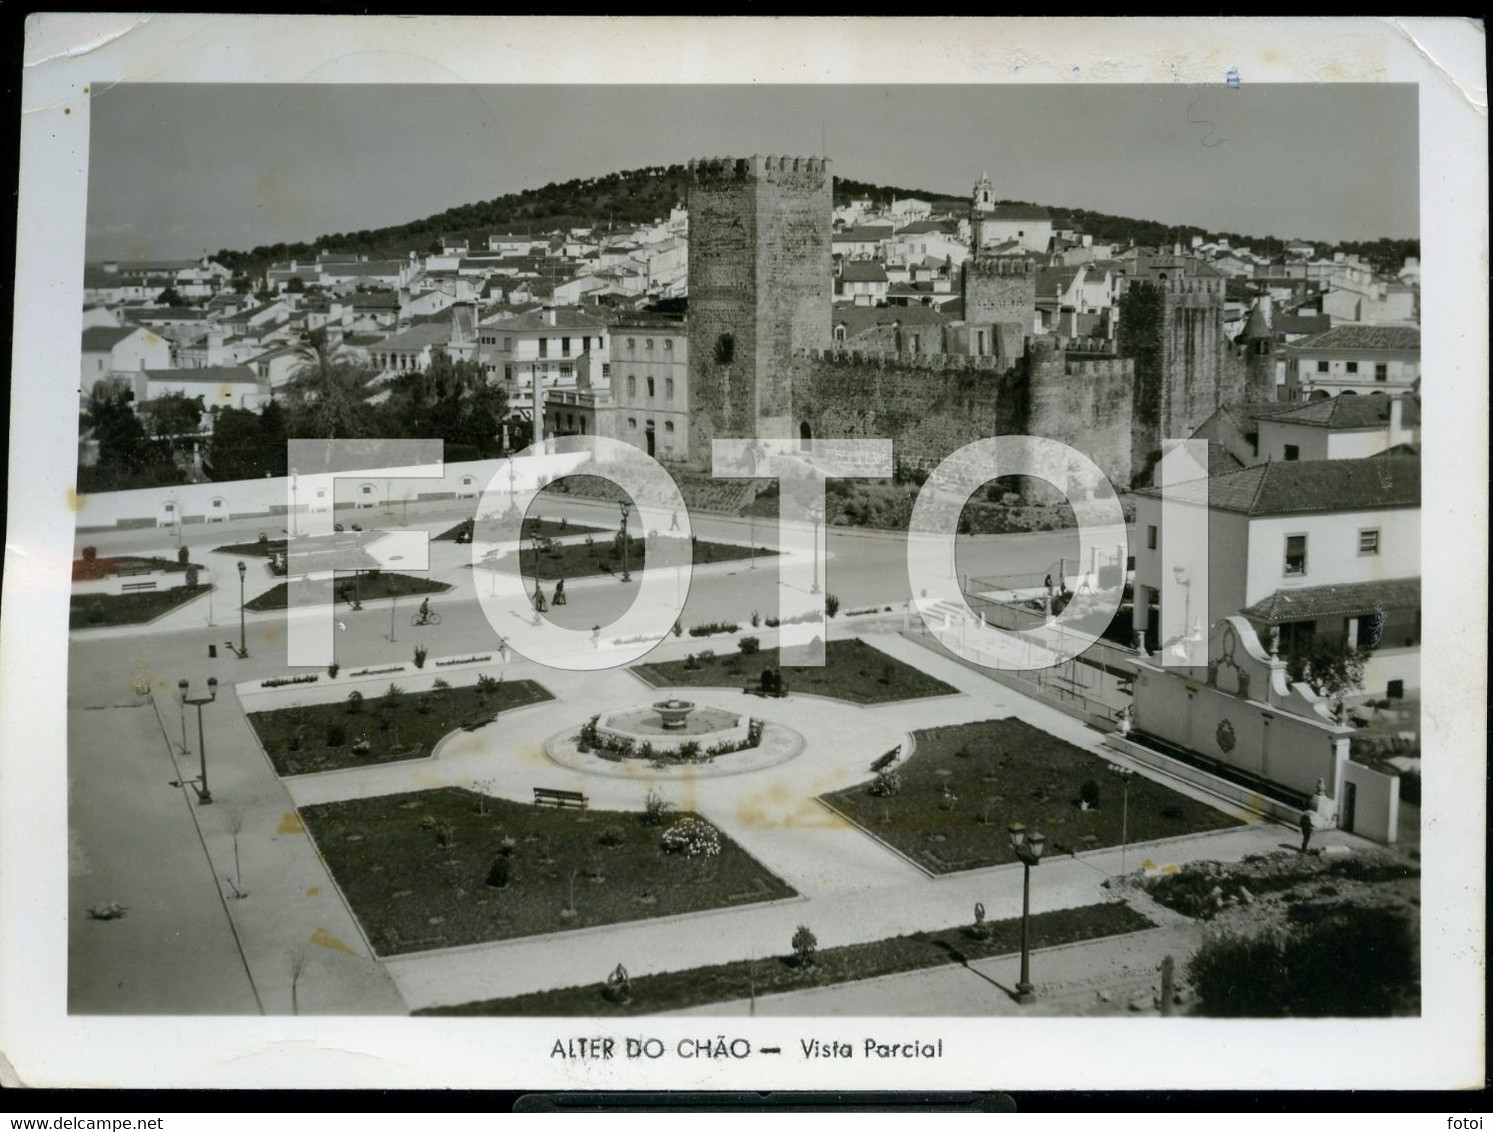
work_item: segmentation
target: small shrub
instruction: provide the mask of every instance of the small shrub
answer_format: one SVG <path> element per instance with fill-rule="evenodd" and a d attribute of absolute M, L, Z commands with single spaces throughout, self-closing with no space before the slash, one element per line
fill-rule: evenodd
<path fill-rule="evenodd" d="M 354 742 L 351 748 L 352 753 L 356 756 L 361 757 L 365 757 L 371 753 L 371 741 L 365 736 L 359 736 Z"/>
<path fill-rule="evenodd" d="M 837 596 L 827 593 L 825 599 L 825 609 L 827 616 L 832 618 L 836 616 L 840 607 L 840 601 Z"/>
<path fill-rule="evenodd" d="M 629 974 L 624 966 L 620 963 L 608 977 L 603 988 L 603 995 L 607 1000 L 617 1003 L 624 1003 L 631 1000 L 631 986 Z"/>
<path fill-rule="evenodd" d="M 448 681 L 442 678 L 437 678 L 432 685 L 432 690 L 439 691 L 449 689 L 451 686 Z"/>
<path fill-rule="evenodd" d="M 661 825 L 667 813 L 673 809 L 673 805 L 662 793 L 655 789 L 650 789 L 646 796 L 645 803 L 644 820 L 646 824 L 653 826 Z"/>
<path fill-rule="evenodd" d="M 383 703 L 387 706 L 392 707 L 396 706 L 403 695 L 403 689 L 396 684 L 391 683 L 388 688 L 383 698 Z"/>
<path fill-rule="evenodd" d="M 104 604 L 100 601 L 96 600 L 88 606 L 87 616 L 90 623 L 101 623 L 105 620 L 106 614 Z"/>
<path fill-rule="evenodd" d="M 903 783 L 900 775 L 896 770 L 888 768 L 878 772 L 869 789 L 872 795 L 878 797 L 891 797 L 899 793 L 902 788 Z"/>
<path fill-rule="evenodd" d="M 416 702 L 416 710 L 419 714 L 424 715 L 430 714 L 433 709 L 433 701 L 431 696 L 427 695 L 420 695 Z"/>
<path fill-rule="evenodd" d="M 701 667 L 699 661 L 694 653 L 688 653 L 684 663 L 685 670 L 697 670 Z"/>
<path fill-rule="evenodd" d="M 200 567 L 196 564 L 189 564 L 186 570 L 186 585 L 189 590 L 194 590 L 199 587 L 200 571 Z"/>
<path fill-rule="evenodd" d="M 655 755 L 655 750 L 653 744 L 649 741 L 644 741 L 641 746 L 637 751 L 638 757 L 647 760 L 653 760 Z"/>
<path fill-rule="evenodd" d="M 346 742 L 346 730 L 340 723 L 330 723 L 325 730 L 324 745 L 329 748 L 339 748 Z"/>
<path fill-rule="evenodd" d="M 476 683 L 476 687 L 479 695 L 486 695 L 496 693 L 499 689 L 501 681 L 498 679 L 486 674 L 479 674 Z"/>
<path fill-rule="evenodd" d="M 759 627 L 761 620 L 759 613 L 755 611 L 753 611 L 750 618 L 750 623 L 753 628 Z"/>
<path fill-rule="evenodd" d="M 363 711 L 364 694 L 355 689 L 350 691 L 347 697 L 347 712 L 350 714 L 359 714 Z"/>
<path fill-rule="evenodd" d="M 1098 809 L 1100 802 L 1100 788 L 1098 782 L 1093 779 L 1087 779 L 1081 785 L 1079 791 L 1079 799 L 1081 804 L 1088 809 Z"/>
<path fill-rule="evenodd" d="M 743 656 L 748 656 L 760 652 L 761 643 L 759 638 L 755 636 L 743 636 L 739 641 L 738 645 L 740 652 Z"/>
<path fill-rule="evenodd" d="M 97 551 L 95 546 L 85 546 L 82 550 L 82 556 L 85 561 L 91 562 L 96 560 L 97 556 Z"/>
<path fill-rule="evenodd" d="M 806 925 L 799 925 L 792 938 L 791 943 L 799 967 L 806 968 L 813 966 L 818 945 L 817 937 Z"/>
<path fill-rule="evenodd" d="M 511 864 L 508 856 L 501 854 L 493 859 L 485 881 L 486 886 L 497 888 L 505 888 L 510 883 L 511 875 Z"/>
<path fill-rule="evenodd" d="M 425 646 L 416 646 L 413 651 L 413 659 L 417 669 L 423 668 L 427 657 L 427 650 Z"/>
<path fill-rule="evenodd" d="M 705 649 L 698 654 L 698 658 L 701 663 L 712 661 L 717 657 L 713 650 Z"/>
<path fill-rule="evenodd" d="M 184 546 L 178 548 L 176 556 L 178 564 L 184 567 L 188 565 L 190 557 L 190 551 Z"/>
<path fill-rule="evenodd" d="M 719 854 L 721 846 L 719 833 L 713 826 L 702 820 L 694 818 L 686 818 L 672 825 L 662 836 L 661 845 L 666 852 L 677 853 L 690 858 L 702 857 L 709 858 Z"/>
<path fill-rule="evenodd" d="M 606 848 L 615 848 L 624 843 L 625 836 L 622 830 L 616 826 L 606 826 L 598 836 L 598 842 Z"/>
<path fill-rule="evenodd" d="M 448 848 L 455 846 L 456 841 L 456 826 L 447 820 L 438 824 L 435 831 L 437 847 Z"/>
<path fill-rule="evenodd" d="M 683 761 L 694 761 L 700 756 L 701 750 L 701 746 L 699 742 L 695 740 L 688 740 L 680 745 L 678 752 L 679 758 Z"/>
<path fill-rule="evenodd" d="M 680 622 L 676 621 L 673 627 L 673 633 L 676 638 L 680 637 L 684 631 Z"/>
<path fill-rule="evenodd" d="M 883 685 L 889 685 L 893 682 L 894 676 L 894 670 L 890 664 L 884 664 L 881 669 L 878 678 L 879 683 Z"/>
<path fill-rule="evenodd" d="M 334 661 L 333 663 L 329 665 L 327 671 L 329 678 L 336 678 L 340 669 L 340 665 Z"/>

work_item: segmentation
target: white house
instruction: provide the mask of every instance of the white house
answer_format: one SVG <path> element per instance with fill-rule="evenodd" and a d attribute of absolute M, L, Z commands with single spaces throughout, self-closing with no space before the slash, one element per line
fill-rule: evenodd
<path fill-rule="evenodd" d="M 1208 510 L 1208 576 L 1206 580 L 1209 622 L 1241 611 L 1264 634 L 1277 633 L 1283 654 L 1315 635 L 1337 637 L 1374 651 L 1366 669 L 1365 688 L 1370 695 L 1397 694 L 1419 686 L 1420 604 L 1420 462 L 1418 457 L 1387 454 L 1370 458 L 1267 463 L 1177 485 L 1170 496 L 1180 506 Z M 1155 488 L 1136 493 L 1137 525 L 1141 538 L 1135 554 L 1134 626 L 1138 633 L 1150 630 L 1153 604 L 1159 612 L 1170 601 L 1189 609 L 1194 596 L 1186 571 L 1165 570 L 1161 492 Z M 1168 623 L 1191 624 L 1190 612 Z"/>
<path fill-rule="evenodd" d="M 132 377 L 142 369 L 165 369 L 171 366 L 172 356 L 170 341 L 147 328 L 135 327 L 92 326 L 83 330 L 80 382 L 80 393 L 86 399 L 96 382 L 116 376 Z"/>
<path fill-rule="evenodd" d="M 1415 326 L 1338 325 L 1327 331 L 1298 341 L 1286 349 L 1286 392 L 1288 400 L 1302 400 L 1345 393 L 1408 392 L 1420 376 L 1420 330 Z"/>

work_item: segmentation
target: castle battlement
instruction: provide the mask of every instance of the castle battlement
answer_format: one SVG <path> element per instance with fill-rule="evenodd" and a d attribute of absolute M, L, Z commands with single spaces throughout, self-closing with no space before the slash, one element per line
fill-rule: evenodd
<path fill-rule="evenodd" d="M 1116 345 L 1112 340 L 1101 337 L 1067 337 L 1051 334 L 1032 336 L 1031 345 L 1034 351 L 1052 353 L 1113 355 L 1117 353 Z"/>
<path fill-rule="evenodd" d="M 1004 369 L 994 355 L 913 354 L 888 351 L 834 349 L 811 349 L 796 352 L 796 356 L 811 360 L 837 365 L 875 365 L 883 368 L 890 367 L 936 370 L 1000 371 Z"/>
<path fill-rule="evenodd" d="M 1128 286 L 1155 289 L 1169 295 L 1224 295 L 1224 278 L 1186 276 L 1185 275 L 1160 279 L 1135 279 Z"/>
<path fill-rule="evenodd" d="M 966 267 L 973 274 L 989 276 L 1024 276 L 1031 275 L 1033 271 L 1033 260 L 1017 256 L 978 256 L 966 261 Z"/>
<path fill-rule="evenodd" d="M 1134 358 L 1107 358 L 1093 360 L 1069 361 L 1065 362 L 1065 375 L 1072 377 L 1115 378 L 1131 378 L 1134 374 Z"/>
<path fill-rule="evenodd" d="M 723 181 L 777 180 L 781 174 L 807 175 L 821 180 L 830 174 L 831 162 L 826 157 L 752 156 L 743 158 L 717 157 L 688 160 L 688 172 L 693 181 L 704 184 Z"/>

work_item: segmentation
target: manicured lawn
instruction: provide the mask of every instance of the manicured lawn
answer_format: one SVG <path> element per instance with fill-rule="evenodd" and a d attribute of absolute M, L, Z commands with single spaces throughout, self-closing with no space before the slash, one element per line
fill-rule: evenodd
<path fill-rule="evenodd" d="M 662 826 L 645 825 L 643 814 L 539 807 L 489 798 L 456 787 L 428 791 L 323 804 L 302 809 L 301 816 L 377 953 L 387 955 L 513 938 L 752 903 L 792 896 L 795 892 L 722 834 L 719 855 L 692 859 L 663 851 L 661 835 L 675 821 L 692 815 L 682 812 L 667 815 Z M 507 838 L 511 839 L 507 884 L 497 888 L 486 883 Z M 536 785 L 545 785 L 543 768 L 535 768 Z"/>
<path fill-rule="evenodd" d="M 1126 827 L 1130 844 L 1183 834 L 1229 828 L 1241 824 L 1238 820 L 1141 776 L 1131 778 L 1127 819 L 1123 813 L 1121 784 L 1106 770 L 1106 761 L 1013 717 L 915 732 L 916 753 L 897 770 L 902 788 L 890 797 L 874 796 L 869 782 L 823 796 L 823 800 L 880 839 L 937 874 L 1015 862 L 1007 830 L 1015 821 L 1047 835 L 1047 856 L 1119 845 Z M 1099 786 L 1099 808 L 1084 811 L 1079 805 L 1080 787 L 1090 778 Z"/>
<path fill-rule="evenodd" d="M 394 596 L 398 597 L 442 593 L 452 588 L 449 584 L 398 573 L 383 571 L 376 574 L 366 573 L 356 580 L 352 573 L 339 573 L 336 582 L 339 598 L 344 585 L 351 594 L 354 585 L 363 602 Z M 300 586 L 303 582 L 280 583 L 245 604 L 248 610 L 258 612 L 287 608 L 288 584 Z M 333 602 L 333 587 L 331 582 L 323 579 L 305 581 L 309 601 L 316 604 Z"/>
<path fill-rule="evenodd" d="M 269 539 L 263 542 L 248 542 L 231 544 L 215 547 L 213 552 L 239 556 L 270 557 L 274 554 L 286 552 L 288 543 L 286 539 Z"/>
<path fill-rule="evenodd" d="M 571 521 L 567 518 L 564 522 L 540 517 L 524 518 L 520 535 L 525 540 L 537 537 L 549 537 L 553 538 L 589 534 L 612 534 L 608 530 Z M 432 536 L 432 541 L 456 541 L 464 534 L 469 542 L 475 522 L 471 519 L 466 519 L 440 534 Z"/>
<path fill-rule="evenodd" d="M 788 683 L 790 694 L 802 693 L 826 696 L 861 704 L 876 704 L 957 693 L 957 689 L 868 645 L 858 638 L 828 641 L 824 667 L 783 667 L 781 676 Z M 780 649 L 767 647 L 750 656 L 742 656 L 728 638 L 721 647 L 729 650 L 710 659 L 697 660 L 698 668 L 687 668 L 685 660 L 636 665 L 632 670 L 656 687 L 677 686 L 704 687 L 758 685 L 763 669 L 780 665 Z M 700 638 L 700 650 L 712 650 L 711 638 Z"/>
<path fill-rule="evenodd" d="M 293 775 L 426 757 L 441 738 L 469 722 L 501 714 L 505 710 L 554 699 L 549 691 L 532 680 L 502 681 L 487 694 L 472 686 L 388 695 L 388 686 L 361 688 L 366 697 L 354 713 L 346 700 L 325 704 L 303 705 L 247 715 L 279 775 Z M 371 748 L 367 754 L 355 754 L 352 748 L 359 737 L 367 737 Z"/>
<path fill-rule="evenodd" d="M 621 574 L 623 569 L 621 549 L 613 536 L 595 538 L 591 545 L 567 543 L 557 544 L 538 554 L 538 577 L 545 581 L 608 574 Z M 700 541 L 695 541 L 692 548 L 692 561 L 695 566 L 751 558 L 752 547 Z M 628 538 L 628 570 L 638 571 L 646 568 L 648 555 L 645 538 Z M 535 552 L 528 543 L 522 549 L 521 565 L 523 576 L 532 581 L 535 576 Z M 755 557 L 762 558 L 776 555 L 776 552 L 758 546 Z M 675 555 L 659 553 L 664 562 L 676 562 Z"/>
<path fill-rule="evenodd" d="M 174 558 L 127 556 L 119 556 L 108 558 L 83 558 L 72 561 L 72 581 L 97 580 L 119 573 L 128 575 L 137 574 L 145 575 L 155 571 L 170 573 L 185 573 L 187 565 Z"/>
<path fill-rule="evenodd" d="M 987 922 L 988 939 L 972 939 L 969 929 L 950 929 L 820 950 L 812 967 L 802 968 L 788 955 L 632 978 L 630 1002 L 614 1003 L 599 990 L 606 972 L 600 972 L 593 984 L 417 1011 L 418 1015 L 478 1016 L 483 1015 L 573 1016 L 639 1015 L 819 987 L 1014 953 L 1020 949 L 1020 919 Z M 1145 930 L 1155 924 L 1125 903 L 1112 902 L 1037 914 L 1030 917 L 1031 947 L 1041 948 Z"/>
<path fill-rule="evenodd" d="M 81 629 L 149 622 L 177 607 L 207 594 L 214 587 L 204 584 L 192 589 L 185 587 L 117 595 L 103 594 L 75 594 L 70 597 L 70 629 Z"/>

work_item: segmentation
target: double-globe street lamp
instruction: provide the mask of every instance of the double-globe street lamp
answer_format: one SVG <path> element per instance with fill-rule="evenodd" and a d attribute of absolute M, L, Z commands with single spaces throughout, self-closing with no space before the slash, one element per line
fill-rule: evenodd
<path fill-rule="evenodd" d="M 211 804 L 213 800 L 208 785 L 205 751 L 205 737 L 202 716 L 202 706 L 215 701 L 217 693 L 217 678 L 209 677 L 207 681 L 208 695 L 194 698 L 189 695 L 190 682 L 184 678 L 178 681 L 179 698 L 182 706 L 196 706 L 199 729 L 199 744 L 200 770 L 196 788 L 199 804 Z M 180 785 L 179 780 L 172 785 Z"/>
<path fill-rule="evenodd" d="M 246 645 L 245 614 L 245 583 L 247 567 L 244 561 L 240 560 L 236 565 L 240 580 L 240 644 L 235 650 L 230 639 L 226 644 L 229 649 L 234 651 L 237 658 L 242 660 L 248 657 Z"/>
<path fill-rule="evenodd" d="M 1045 850 L 1046 837 L 1039 831 L 1028 832 L 1022 823 L 1014 823 L 1008 828 L 1013 850 L 1024 867 L 1023 901 L 1021 935 L 1021 956 L 1020 977 L 1016 987 L 1016 1001 L 1023 1005 L 1032 1003 L 1036 997 L 1034 988 L 1030 980 L 1029 918 L 1031 869 L 1039 864 Z"/>

